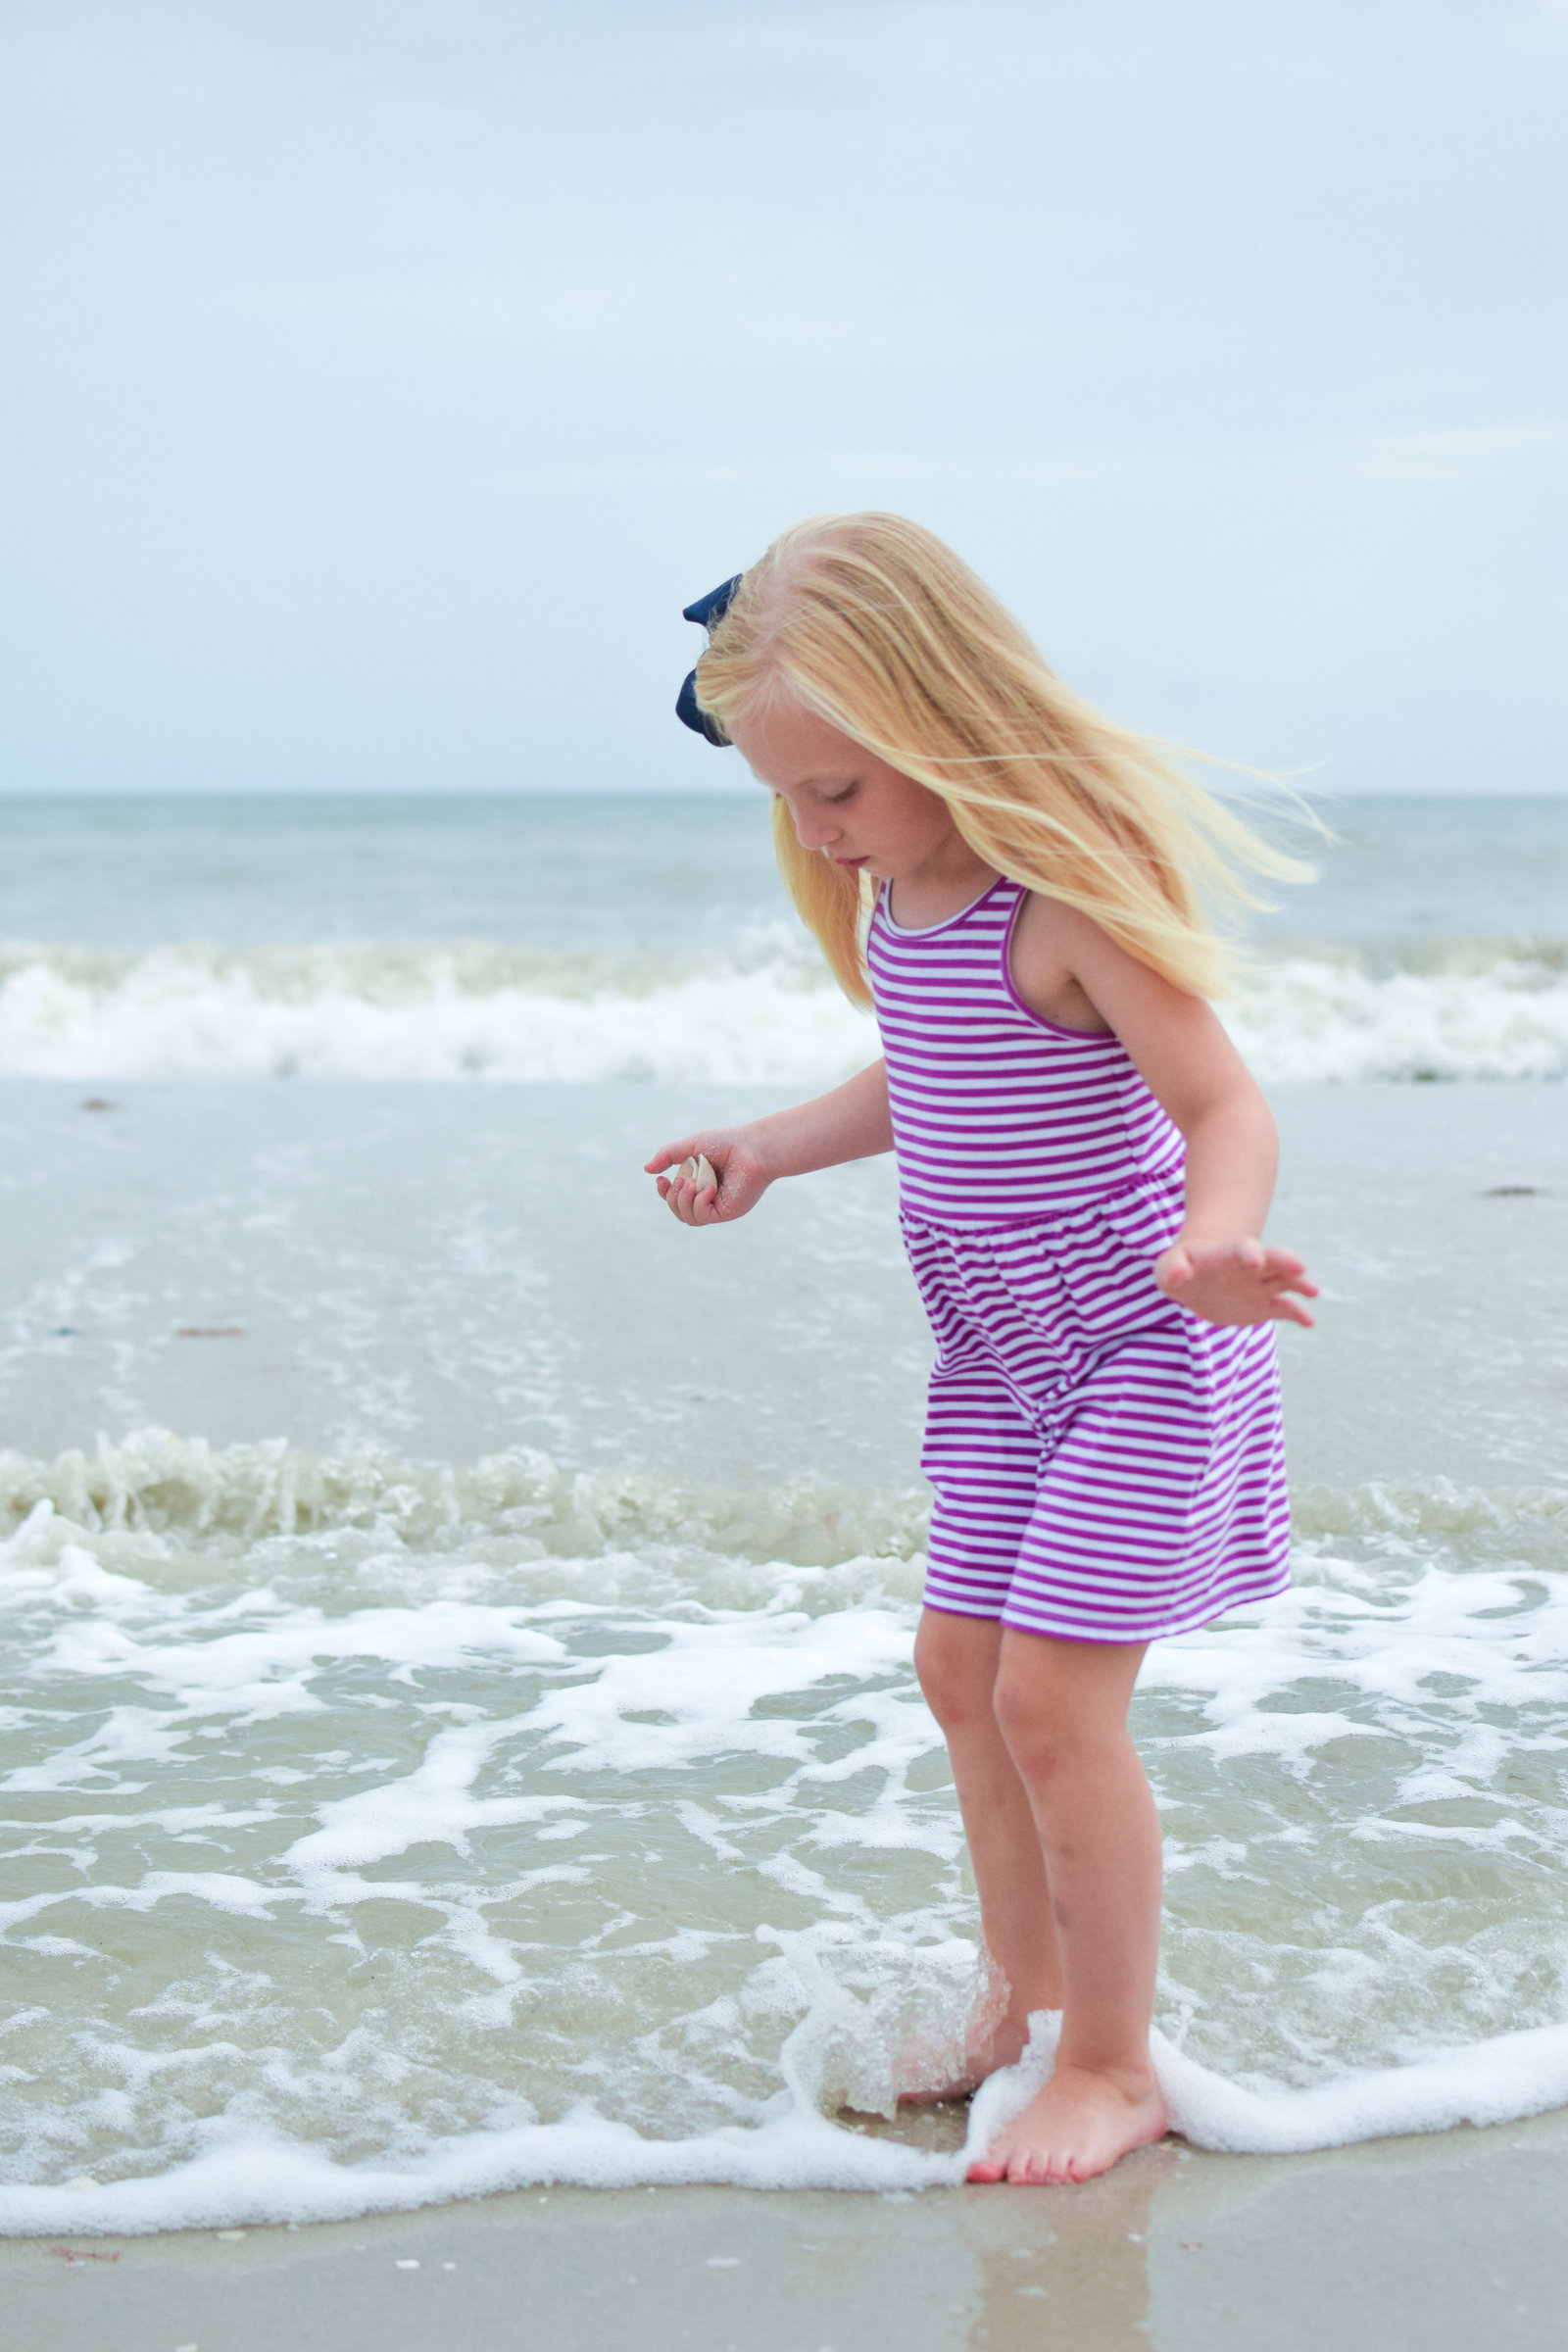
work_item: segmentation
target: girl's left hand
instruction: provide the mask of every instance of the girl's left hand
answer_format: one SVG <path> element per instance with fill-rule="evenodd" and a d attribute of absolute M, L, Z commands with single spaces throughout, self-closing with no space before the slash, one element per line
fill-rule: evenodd
<path fill-rule="evenodd" d="M 679 1221 L 696 1228 L 739 1218 L 755 1206 L 771 1180 L 755 1144 L 755 1126 L 701 1131 L 664 1147 L 645 1165 L 645 1172 L 656 1175 L 660 1195 Z M 666 1173 L 700 1154 L 708 1158 L 717 1183 L 699 1187 L 692 1178 Z"/>
<path fill-rule="evenodd" d="M 1169 1298 L 1200 1317 L 1218 1325 L 1251 1325 L 1279 1319 L 1310 1328 L 1314 1318 L 1300 1300 L 1318 1296 L 1318 1287 L 1306 1278 L 1303 1261 L 1291 1252 L 1253 1240 L 1218 1244 L 1178 1242 L 1159 1256 L 1153 1269 L 1156 1285 Z"/>

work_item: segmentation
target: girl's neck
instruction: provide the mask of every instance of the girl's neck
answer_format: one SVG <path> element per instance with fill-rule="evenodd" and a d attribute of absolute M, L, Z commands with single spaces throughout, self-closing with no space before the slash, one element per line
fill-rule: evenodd
<path fill-rule="evenodd" d="M 889 910 L 900 927 L 912 930 L 927 929 L 951 919 L 982 897 L 998 877 L 998 871 L 983 860 L 956 830 L 934 856 L 922 861 L 920 866 L 885 881 Z"/>

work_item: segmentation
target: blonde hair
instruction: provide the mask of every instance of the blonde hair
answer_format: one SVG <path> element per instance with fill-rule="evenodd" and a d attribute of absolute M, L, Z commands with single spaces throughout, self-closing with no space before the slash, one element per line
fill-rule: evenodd
<path fill-rule="evenodd" d="M 946 801 L 959 834 L 985 862 L 1016 882 L 1083 911 L 1141 961 L 1191 994 L 1220 994 L 1232 976 L 1236 956 L 1203 903 L 1262 904 L 1242 877 L 1249 871 L 1298 881 L 1311 872 L 1180 771 L 1170 748 L 1101 717 L 1060 683 L 1018 623 L 947 545 L 915 522 L 873 512 L 811 518 L 784 532 L 744 575 L 696 668 L 699 704 L 726 730 L 783 699 L 812 712 Z M 773 812 L 777 861 L 795 904 L 849 997 L 868 1002 L 862 924 L 869 904 L 859 875 L 800 845 L 785 802 L 776 796 Z"/>

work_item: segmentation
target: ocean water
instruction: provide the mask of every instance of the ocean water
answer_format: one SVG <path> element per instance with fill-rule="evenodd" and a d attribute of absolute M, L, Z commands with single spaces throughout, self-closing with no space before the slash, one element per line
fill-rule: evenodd
<path fill-rule="evenodd" d="M 954 2049 L 978 1984 L 974 1904 L 943 1752 L 908 1667 L 926 1506 L 915 1468 L 927 1338 L 896 1246 L 892 1169 L 873 1162 L 783 1188 L 734 1230 L 694 1237 L 661 1212 L 638 1164 L 665 1137 L 835 1079 L 874 1049 L 806 954 L 769 869 L 762 795 L 683 802 L 1 805 L 0 1572 L 11 1638 L 0 1673 L 0 2230 L 82 2230 L 351 2214 L 532 2181 L 718 2180 L 912 2189 L 961 2175 L 963 2141 L 1028 2089 L 1028 2067 L 993 2084 L 973 2118 L 894 2110 Z M 1269 2151 L 1568 2103 L 1568 1487 L 1560 1437 L 1568 1400 L 1568 801 L 1351 804 L 1320 884 L 1258 925 L 1254 970 L 1227 1015 L 1277 1099 L 1287 1150 L 1277 1224 L 1324 1281 L 1319 1330 L 1286 1335 L 1298 1548 L 1291 1595 L 1151 1653 L 1136 1717 L 1168 1835 L 1159 2053 L 1178 2121 L 1196 2144 Z"/>

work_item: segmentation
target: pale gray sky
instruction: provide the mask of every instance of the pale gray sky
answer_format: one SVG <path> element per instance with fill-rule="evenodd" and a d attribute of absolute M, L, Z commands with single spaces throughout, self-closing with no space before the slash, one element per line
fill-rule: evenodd
<path fill-rule="evenodd" d="M 1065 675 L 1119 715 L 1257 762 L 1308 764 L 1332 790 L 1568 789 L 1563 545 L 1568 472 L 1564 247 L 1568 7 L 1562 0 L 6 0 L 0 18 L 6 661 L 0 773 L 7 791 L 681 786 L 739 767 L 675 726 L 668 706 L 699 642 L 677 612 L 803 513 L 875 503 L 911 513 L 948 536 L 1007 598 Z"/>

